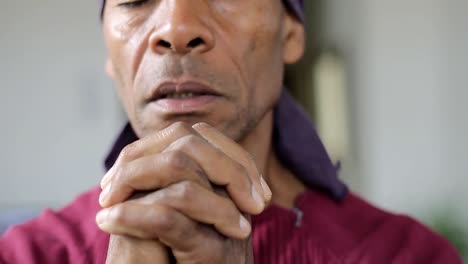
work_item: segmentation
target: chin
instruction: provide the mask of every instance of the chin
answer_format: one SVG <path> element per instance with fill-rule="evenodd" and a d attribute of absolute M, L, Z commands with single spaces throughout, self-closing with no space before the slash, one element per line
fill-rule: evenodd
<path fill-rule="evenodd" d="M 186 123 L 191 126 L 192 126 L 198 123 L 206 123 L 214 127 L 229 137 L 239 134 L 234 132 L 238 129 L 234 129 L 238 125 L 240 125 L 238 121 L 226 121 L 226 119 L 218 119 L 213 117 L 209 115 L 195 114 L 184 114 L 182 115 L 176 115 L 166 116 L 163 118 L 154 118 L 151 120 L 139 120 L 136 122 L 131 122 L 132 126 L 139 138 L 142 138 L 156 132 L 163 130 L 168 127 L 177 122 L 182 122 Z M 232 123 L 237 123 L 235 125 Z"/>

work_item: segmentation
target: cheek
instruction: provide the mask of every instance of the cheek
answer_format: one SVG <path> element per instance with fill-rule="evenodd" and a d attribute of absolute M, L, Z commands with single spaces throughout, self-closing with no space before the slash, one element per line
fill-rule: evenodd
<path fill-rule="evenodd" d="M 250 70 L 253 74 L 255 83 L 251 98 L 257 98 L 255 104 L 260 104 L 264 107 L 273 107 L 281 91 L 283 84 L 283 72 L 284 70 L 282 42 L 279 29 L 271 26 L 259 27 L 259 31 L 255 32 L 255 37 L 252 42 L 250 52 L 246 57 L 247 61 L 249 58 L 252 66 Z"/>
<path fill-rule="evenodd" d="M 104 25 L 104 36 L 109 58 L 111 60 L 113 67 L 113 79 L 117 88 L 117 91 L 124 107 L 130 119 L 134 119 L 136 115 L 135 110 L 135 100 L 136 92 L 134 88 L 133 66 L 137 49 L 133 41 L 138 38 L 139 32 L 134 29 L 139 27 L 135 26 L 142 22 L 141 18 L 136 16 L 125 20 L 115 19 L 109 14 L 107 21 L 118 21 L 120 22 L 109 23 L 105 21 Z"/>
<path fill-rule="evenodd" d="M 125 109 L 129 116 L 131 115 L 134 108 L 133 97 L 134 99 L 134 90 L 131 83 L 132 83 L 128 75 L 128 70 L 125 65 L 128 65 L 124 57 L 119 55 L 115 55 L 119 52 L 114 52 L 110 48 L 108 52 L 113 52 L 114 55 L 114 56 L 110 55 L 113 65 L 114 70 L 113 79 L 118 94 L 120 98 Z"/>
<path fill-rule="evenodd" d="M 283 79 L 283 70 L 284 68 L 280 32 L 279 27 L 266 23 L 255 25 L 238 35 L 251 36 L 238 42 L 239 44 L 233 47 L 237 52 L 237 59 L 240 73 L 245 88 L 244 95 L 244 100 L 248 103 L 247 107 L 251 109 L 256 108 L 256 111 L 264 111 L 268 108 L 273 107 L 281 91 Z"/>
<path fill-rule="evenodd" d="M 111 59 L 113 66 L 113 71 L 112 78 L 114 82 L 116 89 L 118 95 L 121 101 L 123 107 L 130 121 L 134 121 L 136 118 L 135 98 L 136 94 L 131 81 L 128 75 L 124 74 L 129 71 L 125 67 L 127 64 L 125 58 L 122 56 L 113 56 L 109 58 Z M 112 52 L 112 49 L 108 49 L 109 52 Z"/>
<path fill-rule="evenodd" d="M 129 86 L 123 86 L 117 85 L 118 92 L 121 100 L 124 106 L 126 111 L 129 115 L 134 111 L 135 107 L 133 97 L 134 99 L 134 93 L 131 91 L 134 90 L 127 87 Z"/>

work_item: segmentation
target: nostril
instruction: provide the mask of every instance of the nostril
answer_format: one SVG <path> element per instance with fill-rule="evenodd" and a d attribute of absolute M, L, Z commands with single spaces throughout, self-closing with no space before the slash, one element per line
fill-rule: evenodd
<path fill-rule="evenodd" d="M 196 38 L 190 41 L 187 46 L 189 48 L 194 48 L 203 44 L 204 44 L 204 42 L 202 38 L 198 37 L 199 38 Z"/>
<path fill-rule="evenodd" d="M 158 46 L 161 46 L 165 48 L 169 48 L 168 49 L 172 48 L 172 47 L 171 43 L 168 42 L 164 40 L 160 40 L 158 43 Z"/>

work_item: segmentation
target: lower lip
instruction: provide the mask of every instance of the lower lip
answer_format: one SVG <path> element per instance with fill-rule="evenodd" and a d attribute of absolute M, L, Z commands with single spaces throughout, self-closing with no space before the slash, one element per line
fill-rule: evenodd
<path fill-rule="evenodd" d="M 209 104 L 214 102 L 215 100 L 220 98 L 219 96 L 211 95 L 203 95 L 201 96 L 197 96 L 189 98 L 169 98 L 159 99 L 151 103 L 153 105 L 160 111 L 166 113 L 173 113 L 180 114 L 193 112 L 200 111 L 204 110 Z"/>

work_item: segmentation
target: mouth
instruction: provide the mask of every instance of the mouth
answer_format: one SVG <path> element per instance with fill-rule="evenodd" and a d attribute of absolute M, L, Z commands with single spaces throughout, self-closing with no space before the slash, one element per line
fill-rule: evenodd
<path fill-rule="evenodd" d="M 191 98 L 208 95 L 210 94 L 203 93 L 185 92 L 173 92 L 175 93 L 170 93 L 162 96 L 156 99 L 156 100 L 165 99 L 193 99 Z"/>
<path fill-rule="evenodd" d="M 196 97 L 205 96 L 220 96 L 220 94 L 209 87 L 200 83 L 194 82 L 184 82 L 182 83 L 168 82 L 164 83 L 156 88 L 151 96 L 149 101 L 156 101 L 164 99 L 191 99 Z"/>
<path fill-rule="evenodd" d="M 169 113 L 185 113 L 201 111 L 207 108 L 212 103 L 218 99 L 222 98 L 221 94 L 207 86 L 196 82 L 184 82 L 180 83 L 168 82 L 157 87 L 149 99 L 149 103 L 155 106 L 158 112 Z"/>

